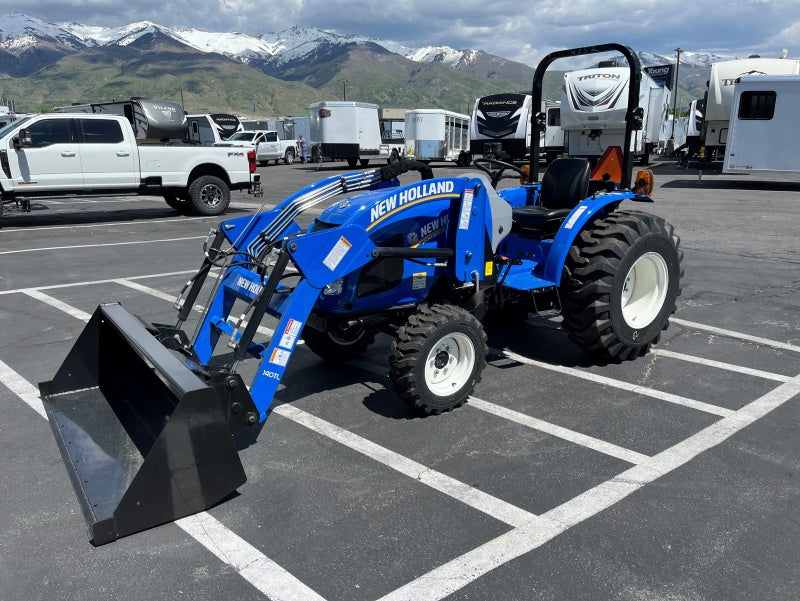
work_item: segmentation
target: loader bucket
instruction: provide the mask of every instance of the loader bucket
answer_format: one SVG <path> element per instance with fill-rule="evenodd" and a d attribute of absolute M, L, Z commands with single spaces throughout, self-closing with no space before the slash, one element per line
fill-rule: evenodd
<path fill-rule="evenodd" d="M 53 379 L 39 384 L 45 409 L 88 525 L 92 544 L 97 545 L 209 508 L 232 493 L 247 480 L 227 424 L 218 393 L 190 368 L 188 363 L 162 345 L 138 318 L 130 314 L 119 303 L 99 306 Z"/>

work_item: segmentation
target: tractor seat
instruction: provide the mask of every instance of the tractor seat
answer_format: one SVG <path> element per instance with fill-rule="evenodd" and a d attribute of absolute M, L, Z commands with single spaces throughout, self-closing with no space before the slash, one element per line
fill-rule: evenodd
<path fill-rule="evenodd" d="M 563 158 L 554 160 L 548 167 L 543 177 L 539 198 L 539 204 L 513 208 L 513 225 L 512 230 L 520 234 L 538 237 L 556 232 L 561 223 L 577 204 L 587 197 L 588 190 L 590 166 L 586 159 Z"/>

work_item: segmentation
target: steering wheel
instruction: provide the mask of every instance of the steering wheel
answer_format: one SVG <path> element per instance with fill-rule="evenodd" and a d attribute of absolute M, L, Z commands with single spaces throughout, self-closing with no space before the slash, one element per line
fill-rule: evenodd
<path fill-rule="evenodd" d="M 527 178 L 527 174 L 519 167 L 515 165 L 491 158 L 477 158 L 472 162 L 475 166 L 487 174 L 491 179 L 492 186 L 496 188 L 501 179 L 503 179 L 503 175 L 507 170 L 511 170 L 518 174 L 520 178 Z"/>

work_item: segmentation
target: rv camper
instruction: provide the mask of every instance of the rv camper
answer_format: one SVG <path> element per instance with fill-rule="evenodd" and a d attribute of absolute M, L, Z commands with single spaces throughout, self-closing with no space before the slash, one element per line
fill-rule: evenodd
<path fill-rule="evenodd" d="M 800 75 L 800 60 L 755 57 L 751 58 L 717 62 L 711 65 L 705 105 L 703 143 L 706 160 L 721 160 L 724 155 L 728 137 L 729 122 L 731 118 L 735 83 L 740 77 L 754 75 Z"/>
<path fill-rule="evenodd" d="M 476 98 L 470 125 L 470 152 L 472 156 L 481 155 L 485 157 L 508 161 L 524 158 L 529 153 L 531 129 L 530 116 L 531 98 L 530 94 L 506 93 Z"/>
<path fill-rule="evenodd" d="M 222 113 L 216 113 L 214 114 L 197 114 L 187 115 L 189 142 L 194 145 L 209 146 L 223 142 L 233 134 L 244 129 L 239 118 L 235 115 Z"/>
<path fill-rule="evenodd" d="M 393 162 L 402 158 L 403 144 L 384 143 L 381 137 L 377 104 L 348 101 L 323 101 L 309 105 L 312 148 L 312 161 L 335 160 L 346 160 L 350 167 L 355 167 L 358 162 L 363 166 L 367 166 L 371 160 L 379 160 Z"/>
<path fill-rule="evenodd" d="M 561 125 L 565 133 L 566 153 L 571 157 L 584 157 L 594 162 L 611 146 L 621 147 L 625 135 L 628 89 L 630 74 L 628 67 L 617 67 L 612 63 L 601 63 L 598 67 L 565 73 L 561 105 Z M 643 124 L 634 130 L 631 142 L 631 151 L 646 164 L 650 155 L 657 147 L 662 125 L 666 119 L 669 105 L 670 91 L 666 86 L 660 86 L 643 71 L 640 88 L 639 107 Z"/>
<path fill-rule="evenodd" d="M 75 104 L 67 106 L 54 107 L 54 112 L 77 113 L 100 113 L 124 116 L 131 123 L 138 144 L 152 142 L 181 141 L 187 139 L 187 119 L 182 107 L 179 103 L 141 98 L 131 98 L 130 100 L 99 103 Z"/>
<path fill-rule="evenodd" d="M 471 162 L 469 132 L 470 116 L 441 109 L 416 109 L 405 112 L 406 155 L 414 159 L 425 162 L 436 161 L 456 162 L 457 166 L 468 166 Z"/>
<path fill-rule="evenodd" d="M 730 120 L 722 173 L 763 175 L 770 174 L 800 174 L 800 165 L 797 160 L 797 142 L 800 137 L 800 116 L 797 111 L 800 101 L 800 75 L 757 75 L 738 78 L 733 87 L 732 111 Z"/>

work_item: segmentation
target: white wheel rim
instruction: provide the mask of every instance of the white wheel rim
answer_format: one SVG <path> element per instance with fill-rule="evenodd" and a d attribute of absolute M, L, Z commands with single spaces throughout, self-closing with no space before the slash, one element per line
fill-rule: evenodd
<path fill-rule="evenodd" d="M 471 373 L 475 360 L 475 350 L 471 339 L 463 333 L 455 332 L 440 339 L 429 352 L 425 366 L 425 379 L 427 386 L 432 393 L 438 396 L 449 396 L 461 388 L 467 381 Z"/>
<path fill-rule="evenodd" d="M 660 254 L 653 252 L 649 252 L 644 254 L 635 261 L 625 278 L 621 298 L 622 312 L 624 320 L 630 328 L 640 329 L 650 325 L 660 312 L 666 298 L 669 281 L 667 264 Z"/>

